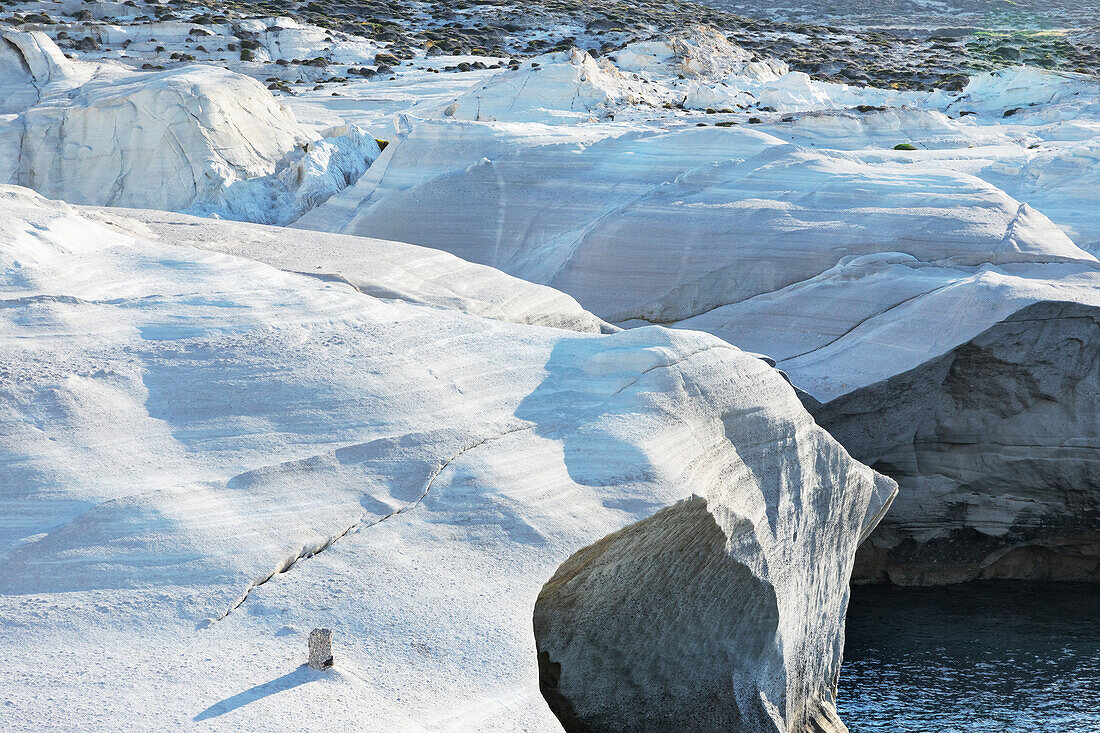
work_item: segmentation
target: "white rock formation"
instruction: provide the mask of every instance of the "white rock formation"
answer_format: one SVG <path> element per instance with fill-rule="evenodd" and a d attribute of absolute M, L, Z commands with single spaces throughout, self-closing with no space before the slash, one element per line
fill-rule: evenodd
<path fill-rule="evenodd" d="M 815 113 L 784 124 L 723 128 L 615 123 L 549 132 L 541 126 L 463 125 L 433 121 L 413 123 L 363 181 L 301 219 L 297 225 L 392 238 L 443 249 L 569 293 L 591 312 L 624 327 L 653 322 L 706 331 L 749 351 L 768 355 L 811 398 L 827 404 L 855 393 L 847 420 L 875 420 L 897 408 L 898 436 L 883 428 L 882 445 L 837 434 L 853 454 L 897 478 L 906 490 L 896 518 L 872 542 L 882 555 L 867 551 L 865 578 L 921 583 L 997 576 L 1091 578 L 1095 572 L 1093 454 L 1079 443 L 1092 419 L 1072 385 L 1089 378 L 1062 373 L 1048 393 L 1052 411 L 1068 412 L 1060 421 L 1041 411 L 1030 429 L 1043 438 L 1012 437 L 1012 456 L 989 449 L 956 450 L 951 430 L 933 421 L 946 439 L 904 432 L 925 420 L 897 404 L 893 384 L 911 369 L 932 369 L 987 329 L 1038 301 L 1060 301 L 1100 308 L 1100 264 L 1040 211 L 994 185 L 990 162 L 1029 152 L 1011 139 L 1020 132 L 951 119 L 942 112 L 894 109 L 868 112 Z M 994 434 L 1004 415 L 991 395 L 983 404 L 958 407 L 942 424 L 977 422 Z M 1071 190 L 1073 170 L 1091 176 L 1083 156 L 1080 165 L 1044 165 L 1054 190 Z M 1054 348 L 1036 337 L 1010 358 L 1029 371 Z M 916 150 L 891 150 L 902 135 L 935 137 L 939 144 Z M 1047 446 L 1057 446 L 1058 468 L 1037 474 L 1020 468 L 1049 462 Z M 952 362 L 973 372 L 959 381 L 982 379 L 981 358 Z M 1078 229 L 1100 225 L 1094 209 L 1076 211 Z M 924 395 L 947 389 L 935 382 L 903 394 Z M 1014 392 L 994 381 L 986 387 L 1012 402 Z M 959 143 L 980 135 L 990 138 L 975 150 Z M 1035 122 L 1036 135 L 1067 134 Z M 1066 145 L 1031 161 L 1065 155 Z M 922 457 L 905 462 L 894 458 L 915 451 Z M 1040 496 L 1027 512 L 1018 506 Z"/>
<path fill-rule="evenodd" d="M 234 38 L 253 40 L 260 45 L 255 50 L 255 59 L 260 60 L 306 60 L 322 57 L 336 63 L 372 63 L 374 55 L 383 49 L 379 44 L 359 37 L 348 37 L 328 29 L 301 23 L 289 17 L 276 17 L 241 19 L 234 22 L 231 27 Z"/>
<path fill-rule="evenodd" d="M 892 498 L 894 484 L 854 461 L 803 410 L 790 386 L 767 364 L 706 334 L 655 328 L 600 335 L 491 320 L 451 307 L 373 297 L 367 288 L 281 270 L 251 259 L 170 243 L 181 220 L 124 222 L 125 212 L 98 212 L 101 224 L 21 188 L 0 188 L 0 388 L 2 395 L 0 496 L 0 617 L 20 622 L 0 624 L 0 683 L 5 691 L 5 716 L 50 728 L 78 718 L 103 729 L 139 714 L 148 727 L 266 728 L 338 728 L 359 719 L 378 729 L 556 729 L 557 723 L 540 695 L 531 615 L 543 586 L 575 551 L 695 493 L 702 498 L 660 515 L 662 526 L 707 520 L 723 540 L 708 543 L 707 578 L 724 578 L 724 601 L 763 588 L 775 597 L 760 604 L 760 626 L 776 621 L 770 652 L 755 651 L 763 636 L 734 618 L 697 630 L 729 653 L 707 669 L 758 686 L 751 710 L 735 696 L 720 700 L 714 714 L 769 715 L 771 729 L 803 731 L 810 716 L 836 723 L 831 704 L 852 553 Z M 344 245 L 313 238 L 319 268 L 308 263 L 297 232 L 238 226 L 217 247 L 246 229 L 257 233 L 240 250 L 256 252 L 264 236 L 281 240 L 272 256 L 291 269 L 328 271 Z M 319 675 L 300 667 L 304 633 L 319 624 L 339 630 L 340 652 L 333 670 Z M 377 286 L 393 281 L 395 266 L 416 273 L 419 250 L 394 250 Z M 699 608 L 700 591 L 676 570 L 684 558 L 670 555 L 666 574 L 680 579 L 685 611 Z M 372 282 L 371 260 L 365 259 L 346 281 Z M 52 693 L 78 685 L 97 690 L 96 696 Z M 650 630 L 675 648 L 675 629 Z"/>
<path fill-rule="evenodd" d="M 285 223 L 357 178 L 380 152 L 374 139 L 355 129 L 340 137 L 310 143 L 312 135 L 256 80 L 218 68 L 197 65 L 156 73 L 133 73 L 119 66 L 66 60 L 44 33 L 6 33 L 0 49 L 0 88 L 10 90 L 4 108 L 0 178 L 75 203 L 181 210 L 197 204 L 202 211 L 273 223 Z"/>
<path fill-rule="evenodd" d="M 757 101 L 750 89 L 776 81 L 788 74 L 789 68 L 786 63 L 776 59 L 755 60 L 750 52 L 730 42 L 718 31 L 704 26 L 698 26 L 664 40 L 629 44 L 609 57 L 620 70 L 640 74 L 649 79 L 657 80 L 681 93 L 679 105 L 688 110 L 722 109 L 744 107 Z M 685 85 L 680 79 L 690 80 Z"/>
<path fill-rule="evenodd" d="M 770 134 L 743 128 L 679 127 L 669 131 L 603 125 L 603 138 L 579 127 L 576 136 L 441 122 L 420 122 L 393 143 L 367 177 L 298 221 L 297 226 L 379 236 L 439 248 L 570 293 L 586 308 L 615 323 L 677 323 L 716 334 L 751 351 L 769 354 L 803 387 L 822 400 L 903 371 L 972 337 L 1022 304 L 1050 296 L 1050 289 L 1074 289 L 1084 299 L 1096 290 L 1098 263 L 1041 214 L 978 178 L 943 167 L 901 160 L 906 151 L 820 151 L 788 144 Z M 959 315 L 946 323 L 927 314 L 933 309 Z"/>
<path fill-rule="evenodd" d="M 39 91 L 38 99 L 12 123 L 22 128 L 22 144 L 4 154 L 19 161 L 15 182 L 76 203 L 114 204 L 171 209 L 184 207 L 211 190 L 239 180 L 273 173 L 277 161 L 307 138 L 302 129 L 257 81 L 219 69 L 198 66 L 152 74 L 128 74 L 120 69 L 88 69 L 92 64 L 65 60 L 47 36 L 39 33 L 6 35 L 5 54 L 17 53 L 30 70 L 29 84 Z"/>
<path fill-rule="evenodd" d="M 755 60 L 750 52 L 728 41 L 718 30 L 705 26 L 695 26 L 666 40 L 632 43 L 615 52 L 610 58 L 620 70 L 646 75 L 651 78 L 688 77 L 718 81 L 731 77 L 742 77 L 760 82 L 776 78 L 788 72 L 790 67 L 778 59 Z"/>
<path fill-rule="evenodd" d="M 216 216 L 242 221 L 280 225 L 289 224 L 360 178 L 381 153 L 377 140 L 357 126 L 342 126 L 326 131 L 322 138 L 302 145 L 300 150 L 292 150 L 277 164 L 275 172 L 268 175 L 236 181 L 223 188 L 210 191 L 185 210 L 189 213 Z"/>
<path fill-rule="evenodd" d="M 15 76 L 17 80 L 22 80 L 29 76 L 36 88 L 73 81 L 79 77 L 73 63 L 67 59 L 53 41 L 44 32 L 13 32 L 3 33 L 3 65 L 7 73 Z"/>
<path fill-rule="evenodd" d="M 753 107 L 788 112 L 836 110 L 860 106 L 920 106 L 936 108 L 957 100 L 941 92 L 905 92 L 815 81 L 803 72 L 791 72 L 786 62 L 773 58 L 755 59 L 751 53 L 732 43 L 712 28 L 696 27 L 664 40 L 633 43 L 606 57 L 597 59 L 578 49 L 548 54 L 504 70 L 461 94 L 431 116 L 466 120 L 561 123 L 589 122 L 614 118 L 645 119 L 661 114 L 657 110 L 732 110 Z"/>
<path fill-rule="evenodd" d="M 626 76 L 605 60 L 596 60 L 588 53 L 575 49 L 540 56 L 525 62 L 516 68 L 502 71 L 482 84 L 464 93 L 442 110 L 441 116 L 462 120 L 559 122 L 596 120 L 612 117 L 620 109 L 637 105 L 658 106 L 672 97 L 645 81 Z"/>
<path fill-rule="evenodd" d="M 207 219 L 158 211 L 83 207 L 83 215 L 127 236 L 176 246 L 208 250 L 260 262 L 285 271 L 314 277 L 328 282 L 343 283 L 368 296 L 463 311 L 486 318 L 591 333 L 613 333 L 621 330 L 584 311 L 573 298 L 553 289 L 536 285 L 482 265 L 469 263 L 443 251 L 377 239 L 296 231 L 291 234 L 282 228 Z"/>
<path fill-rule="evenodd" d="M 466 120 L 565 123 L 604 120 L 625 114 L 636 117 L 654 109 L 679 107 L 696 110 L 742 106 L 758 101 L 751 90 L 766 88 L 791 76 L 787 64 L 775 59 L 754 60 L 751 53 L 727 41 L 724 36 L 710 28 L 696 27 L 665 40 L 630 44 L 607 58 L 595 59 L 583 50 L 573 49 L 540 56 L 503 71 L 457 97 L 456 101 L 444 106 L 436 116 Z M 817 96 L 827 96 L 829 85 L 825 85 Z"/>
<path fill-rule="evenodd" d="M 373 64 L 375 56 L 385 44 L 300 22 L 287 16 L 235 18 L 220 23 L 183 20 L 151 20 L 134 18 L 150 10 L 148 5 L 128 5 L 101 1 L 94 4 L 77 2 L 66 3 L 69 7 L 55 3 L 42 3 L 38 10 L 51 16 L 56 22 L 37 27 L 57 40 L 90 38 L 103 48 L 85 51 L 73 50 L 85 59 L 113 58 L 128 64 L 173 64 L 172 53 L 179 53 L 194 57 L 199 61 L 225 64 L 238 71 L 256 71 L 266 78 L 272 70 L 259 67 L 262 62 L 323 59 L 335 64 Z M 96 20 L 91 22 L 78 20 L 70 16 L 82 11 L 91 13 Z M 241 61 L 241 44 L 250 52 L 251 61 Z M 310 72 L 317 67 L 292 68 L 295 64 L 284 70 Z"/>
<path fill-rule="evenodd" d="M 774 457 L 774 447 L 759 443 L 740 455 L 747 465 L 734 468 L 721 503 L 694 496 L 582 549 L 563 564 L 540 594 L 535 606 L 534 625 L 544 695 L 568 730 L 616 731 L 639 730 L 847 731 L 835 710 L 835 686 L 803 680 L 837 680 L 839 652 L 843 645 L 842 630 L 825 622 L 848 602 L 842 579 L 850 574 L 844 560 L 820 565 L 822 558 L 848 558 L 864 537 L 805 524 L 790 507 L 811 504 L 830 516 L 852 518 L 853 505 L 798 488 L 801 479 L 787 469 L 756 471 Z M 799 445 L 803 465 L 837 466 L 838 450 L 808 441 Z M 825 594 L 806 592 L 804 580 L 784 569 L 792 566 L 813 566 L 834 580 Z M 882 478 L 875 492 L 886 497 L 892 486 Z M 831 480 L 847 485 L 846 469 L 842 468 Z M 868 515 L 862 523 L 869 530 L 878 519 Z"/>
<path fill-rule="evenodd" d="M 1067 103 L 1079 107 L 1091 107 L 1094 112 L 1097 106 L 1096 92 L 1097 80 L 1087 75 L 1068 72 L 1050 71 L 1024 66 L 1018 66 L 984 73 L 972 77 L 953 105 L 957 109 L 981 110 L 1000 112 L 1016 108 L 1033 108 L 1020 110 L 1026 120 L 1029 116 L 1033 122 L 1044 119 L 1060 119 L 1059 107 Z"/>
<path fill-rule="evenodd" d="M 1079 246 L 1095 254 L 1100 253 L 1100 168 L 1100 80 L 1078 74 L 1046 72 L 1020 67 L 981 75 L 973 78 L 960 98 L 950 103 L 949 110 L 953 113 L 976 110 L 979 114 L 965 119 L 981 118 L 998 120 L 1010 131 L 1012 139 L 1019 147 L 978 149 L 972 163 L 975 174 L 1039 208 L 1069 234 Z"/>

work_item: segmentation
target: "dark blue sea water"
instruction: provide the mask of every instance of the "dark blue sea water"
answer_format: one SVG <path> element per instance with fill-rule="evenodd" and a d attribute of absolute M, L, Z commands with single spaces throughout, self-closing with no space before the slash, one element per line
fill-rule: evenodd
<path fill-rule="evenodd" d="M 1100 585 L 1040 584 L 985 581 L 938 588 L 855 587 L 848 615 L 844 665 L 838 692 L 838 710 L 853 733 L 1100 733 Z"/>

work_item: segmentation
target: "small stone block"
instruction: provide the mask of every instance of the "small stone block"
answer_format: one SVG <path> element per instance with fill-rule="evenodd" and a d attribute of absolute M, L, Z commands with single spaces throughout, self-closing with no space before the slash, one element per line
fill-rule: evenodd
<path fill-rule="evenodd" d="M 326 628 L 316 628 L 309 634 L 309 667 L 318 670 L 324 670 L 332 667 L 334 662 L 331 645 L 332 631 Z"/>

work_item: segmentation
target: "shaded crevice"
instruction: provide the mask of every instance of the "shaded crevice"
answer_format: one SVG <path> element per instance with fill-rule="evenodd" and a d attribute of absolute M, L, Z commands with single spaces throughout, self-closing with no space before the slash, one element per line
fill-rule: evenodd
<path fill-rule="evenodd" d="M 787 676 L 778 639 L 779 611 L 775 589 L 727 551 L 728 537 L 708 509 L 706 500 L 696 496 L 675 504 L 577 551 L 559 567 L 537 597 L 532 616 L 540 690 L 548 705 L 568 733 L 643 731 L 656 733 L 692 730 L 766 730 L 787 694 Z"/>
<path fill-rule="evenodd" d="M 1100 446 L 1096 437 L 1100 360 L 1096 349 L 1100 308 L 1063 301 L 1040 301 L 1027 305 L 953 349 L 914 368 L 849 393 L 823 405 L 808 405 L 815 419 L 858 458 L 899 481 L 902 499 L 857 554 L 853 577 L 856 583 L 891 583 L 897 585 L 935 585 L 990 578 L 1033 580 L 1098 581 L 1100 573 L 1096 534 L 1098 507 L 1095 488 L 1100 474 Z"/>

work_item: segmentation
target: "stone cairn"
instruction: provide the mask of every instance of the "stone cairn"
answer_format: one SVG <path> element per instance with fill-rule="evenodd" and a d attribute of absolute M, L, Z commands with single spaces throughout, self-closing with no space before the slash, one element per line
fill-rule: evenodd
<path fill-rule="evenodd" d="M 332 631 L 326 628 L 316 628 L 309 634 L 309 659 L 308 663 L 311 668 L 318 670 L 324 670 L 332 667 L 334 662 L 331 645 Z"/>

